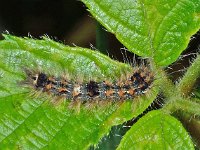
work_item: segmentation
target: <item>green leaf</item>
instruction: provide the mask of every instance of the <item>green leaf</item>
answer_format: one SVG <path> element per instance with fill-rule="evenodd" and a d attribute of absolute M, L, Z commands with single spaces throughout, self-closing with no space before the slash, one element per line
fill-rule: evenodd
<path fill-rule="evenodd" d="M 36 92 L 33 88 L 25 86 L 22 83 L 27 77 L 25 69 L 42 71 L 56 76 L 67 75 L 73 79 L 77 80 L 82 78 L 87 81 L 92 78 L 99 80 L 111 80 L 119 78 L 128 72 L 132 69 L 129 65 L 115 61 L 97 51 L 76 47 L 69 47 L 53 41 L 46 37 L 42 40 L 36 40 L 28 38 L 20 38 L 9 35 L 4 35 L 5 39 L 6 40 L 0 41 L 0 115 L 0 147 L 10 149 L 37 149 L 41 148 L 46 149 L 87 149 L 92 144 L 96 144 L 102 136 L 108 133 L 111 127 L 111 126 L 123 123 L 125 121 L 137 116 L 147 108 L 151 102 L 156 98 L 157 91 L 154 87 L 149 91 L 147 95 L 124 102 L 104 102 L 96 104 L 91 103 L 81 104 L 81 106 L 74 104 L 66 100 L 57 104 L 51 102 L 54 98 L 44 93 Z M 72 108 L 68 108 L 70 104 Z"/>
<path fill-rule="evenodd" d="M 122 140 L 118 148 L 118 150 L 130 149 L 142 149 L 175 149 L 173 150 L 180 149 L 190 149 L 190 150 L 194 149 L 194 147 L 192 141 L 190 137 L 182 125 L 178 120 L 171 116 L 162 112 L 163 111 L 155 110 L 157 111 L 152 111 L 143 117 L 137 122 L 132 127 L 127 133 Z"/>
<path fill-rule="evenodd" d="M 130 51 L 135 53 L 140 56 L 153 58 L 156 64 L 162 66 L 166 66 L 177 60 L 180 54 L 187 46 L 191 36 L 195 33 L 200 29 L 200 0 L 175 0 L 171 1 L 161 0 L 157 1 L 157 0 L 150 1 L 148 0 L 123 0 L 119 1 L 111 0 L 82 0 L 86 5 L 89 9 L 93 16 L 107 28 L 111 32 L 116 35 L 119 41 L 125 45 Z"/>

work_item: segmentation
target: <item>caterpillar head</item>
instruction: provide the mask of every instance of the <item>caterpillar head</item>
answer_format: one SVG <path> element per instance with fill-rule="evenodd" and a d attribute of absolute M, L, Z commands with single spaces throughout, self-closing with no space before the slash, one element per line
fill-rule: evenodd
<path fill-rule="evenodd" d="M 39 73 L 39 74 L 32 75 L 32 77 L 31 77 L 33 81 L 33 86 L 34 84 L 36 88 L 44 88 L 47 83 L 48 79 L 47 75 L 43 73 Z"/>

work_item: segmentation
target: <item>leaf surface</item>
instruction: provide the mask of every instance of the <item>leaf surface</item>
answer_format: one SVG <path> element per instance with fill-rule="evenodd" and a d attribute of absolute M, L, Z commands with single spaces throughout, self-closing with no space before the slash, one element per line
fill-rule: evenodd
<path fill-rule="evenodd" d="M 194 149 L 194 147 L 191 139 L 187 132 L 179 121 L 173 117 L 158 110 L 154 111 L 152 111 L 143 117 L 137 122 L 132 127 L 127 133 L 122 140 L 118 148 L 118 150 L 130 149 L 175 149 L 173 150 L 180 149 L 190 149 L 190 150 Z"/>
<path fill-rule="evenodd" d="M 140 56 L 153 58 L 153 61 L 158 65 L 162 66 L 166 66 L 172 63 L 177 60 L 182 51 L 186 48 L 190 40 L 190 37 L 197 32 L 200 28 L 200 0 L 172 0 L 174 1 L 158 0 L 160 1 L 154 0 L 151 1 L 147 0 L 123 0 L 119 1 L 113 0 L 82 0 L 87 6 L 94 17 L 111 32 L 116 35 L 119 41 L 131 51 Z"/>

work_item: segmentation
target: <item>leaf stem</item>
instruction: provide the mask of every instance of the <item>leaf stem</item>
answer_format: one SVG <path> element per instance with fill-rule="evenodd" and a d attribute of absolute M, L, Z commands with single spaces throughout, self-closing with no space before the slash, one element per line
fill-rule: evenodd
<path fill-rule="evenodd" d="M 174 102 L 167 103 L 162 109 L 166 112 L 170 113 L 171 114 L 175 112 L 176 112 L 180 111 L 182 115 L 183 112 L 184 113 L 188 115 L 193 115 L 194 119 L 196 117 L 200 118 L 200 104 L 196 102 L 192 101 L 189 99 L 181 98 L 180 96 L 180 99 L 174 99 Z"/>
<path fill-rule="evenodd" d="M 172 97 L 177 96 L 177 92 L 175 91 L 177 91 L 174 84 L 173 83 L 167 76 L 163 69 L 157 67 L 153 69 L 157 71 L 155 71 L 156 73 L 156 77 L 155 77 L 156 79 L 154 84 L 159 87 L 165 98 L 166 96 L 166 99 L 170 99 L 170 97 Z"/>
<path fill-rule="evenodd" d="M 185 113 L 178 113 L 178 117 L 179 119 L 187 130 L 188 130 L 193 139 L 194 144 L 195 142 L 196 148 L 200 147 L 200 141 L 199 139 L 200 135 L 199 137 L 200 133 L 200 120 L 196 119 Z"/>
<path fill-rule="evenodd" d="M 193 100 L 183 98 L 181 94 L 180 95 L 179 90 L 167 76 L 165 72 L 161 69 L 160 68 L 156 68 L 157 73 L 156 77 L 157 79 L 155 82 L 156 85 L 157 83 L 159 87 L 165 98 L 165 104 L 163 108 L 164 111 L 170 114 L 171 114 L 176 111 L 180 111 L 179 110 L 189 113 L 188 114 L 196 115 L 200 116 L 200 105 L 198 102 L 192 101 Z"/>
<path fill-rule="evenodd" d="M 188 96 L 191 92 L 197 80 L 200 76 L 200 56 L 199 54 L 192 64 L 188 69 L 187 71 L 179 83 L 178 85 L 177 83 L 177 89 L 178 89 L 180 94 L 184 96 Z"/>

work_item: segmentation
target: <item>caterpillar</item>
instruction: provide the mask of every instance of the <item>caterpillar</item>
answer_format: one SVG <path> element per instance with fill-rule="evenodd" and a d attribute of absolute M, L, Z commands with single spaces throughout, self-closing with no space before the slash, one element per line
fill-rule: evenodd
<path fill-rule="evenodd" d="M 56 77 L 52 75 L 49 75 L 44 72 L 39 72 L 35 73 L 29 72 L 28 75 L 31 80 L 31 83 L 33 87 L 36 91 L 41 91 L 49 94 L 54 96 L 63 97 L 68 100 L 76 101 L 77 100 L 81 101 L 96 100 L 124 100 L 133 99 L 138 96 L 145 94 L 151 87 L 154 79 L 153 73 L 146 67 L 136 67 L 138 68 L 133 68 L 133 69 L 132 73 L 123 80 L 121 81 L 118 80 L 110 82 L 105 80 L 103 81 L 99 81 L 99 82 L 92 80 L 86 82 L 86 81 L 82 82 L 72 81 L 63 77 Z"/>

